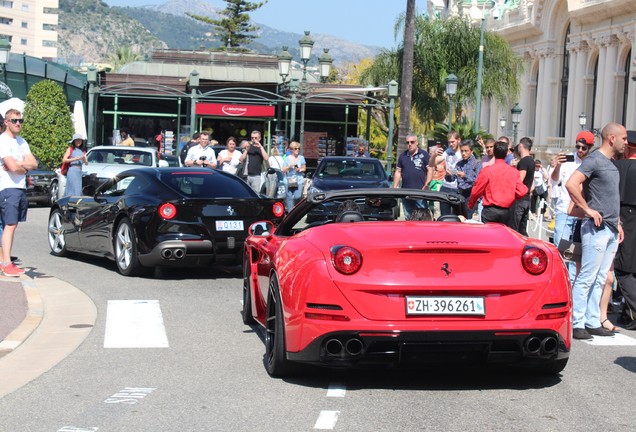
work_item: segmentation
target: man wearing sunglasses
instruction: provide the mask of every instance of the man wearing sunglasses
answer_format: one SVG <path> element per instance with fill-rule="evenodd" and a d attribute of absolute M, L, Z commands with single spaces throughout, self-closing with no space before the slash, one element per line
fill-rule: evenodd
<path fill-rule="evenodd" d="M 5 276 L 19 277 L 24 271 L 11 262 L 11 249 L 14 236 L 18 223 L 26 221 L 28 204 L 26 197 L 26 173 L 37 167 L 37 162 L 30 150 L 28 143 L 19 136 L 23 121 L 21 112 L 13 108 L 6 112 L 5 119 L 6 130 L 0 136 L 0 157 L 2 161 L 2 169 L 0 169 L 0 211 L 4 225 L 4 230 L 2 234 L 2 253 L 0 266 Z"/>
<path fill-rule="evenodd" d="M 570 196 L 565 187 L 567 181 L 575 170 L 581 165 L 582 161 L 588 157 L 594 145 L 595 139 L 594 134 L 589 131 L 583 131 L 577 134 L 574 154 L 569 156 L 572 161 L 568 161 L 568 156 L 563 152 L 559 153 L 553 158 L 554 168 L 551 175 L 551 179 L 556 183 L 557 197 L 555 212 L 555 224 L 553 240 L 554 244 L 558 247 L 561 239 L 572 240 L 577 219 L 578 218 L 568 215 L 568 208 L 571 200 Z M 573 283 L 576 276 L 576 264 L 570 261 L 566 261 L 571 282 Z"/>

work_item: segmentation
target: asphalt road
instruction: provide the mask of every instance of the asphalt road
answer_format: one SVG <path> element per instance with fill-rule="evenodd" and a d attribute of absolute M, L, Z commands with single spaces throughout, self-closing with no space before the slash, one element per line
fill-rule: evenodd
<path fill-rule="evenodd" d="M 438 368 L 424 367 L 412 370 L 379 369 L 342 372 L 311 368 L 303 376 L 284 380 L 269 378 L 263 367 L 264 349 L 261 332 L 241 324 L 241 284 L 239 267 L 167 271 L 157 278 L 128 278 L 118 275 L 111 261 L 88 257 L 56 258 L 50 255 L 46 238 L 47 208 L 30 209 L 28 222 L 19 226 L 14 251 L 29 266 L 44 277 L 48 274 L 78 287 L 92 299 L 98 310 L 96 325 L 82 345 L 53 369 L 18 390 L 0 399 L 1 431 L 299 431 L 317 429 L 343 431 L 478 431 L 493 430 L 530 431 L 620 431 L 636 429 L 636 421 L 629 407 L 636 370 L 636 332 L 626 332 L 609 347 L 575 340 L 568 366 L 560 377 L 549 378 L 495 370 Z M 104 348 L 109 300 L 158 301 L 169 347 L 159 348 Z"/>

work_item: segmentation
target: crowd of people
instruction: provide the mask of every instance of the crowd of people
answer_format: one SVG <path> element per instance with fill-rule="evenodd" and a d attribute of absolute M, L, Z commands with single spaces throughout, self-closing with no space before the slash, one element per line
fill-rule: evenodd
<path fill-rule="evenodd" d="M 636 131 L 627 131 L 624 126 L 611 122 L 600 131 L 601 143 L 599 149 L 594 149 L 595 137 L 591 131 L 583 131 L 577 135 L 573 153 L 561 152 L 552 159 L 548 169 L 532 157 L 532 140 L 526 136 L 511 145 L 507 137 L 475 141 L 462 139 L 457 131 L 448 133 L 448 146 L 439 144 L 428 152 L 420 148 L 416 136 L 409 134 L 406 138 L 407 150 L 399 155 L 394 180 L 394 187 L 426 189 L 461 195 L 467 199 L 468 219 L 474 216 L 482 222 L 499 222 L 527 237 L 528 220 L 536 213 L 554 223 L 554 244 L 559 247 L 577 242 L 581 245 L 580 262 L 566 261 L 573 288 L 573 337 L 579 339 L 590 339 L 596 336 L 612 336 L 620 330 L 608 317 L 610 299 L 620 293 L 624 299 L 618 323 L 631 330 L 636 330 L 636 255 L 634 251 L 636 232 L 636 156 Z M 427 201 L 403 203 L 405 219 L 411 219 L 411 213 L 430 206 Z M 436 216 L 448 214 L 451 210 L 442 206 L 438 209 L 430 209 Z M 473 154 L 476 145 L 481 146 L 483 157 L 478 161 Z M 618 283 L 615 291 L 615 278 Z"/>

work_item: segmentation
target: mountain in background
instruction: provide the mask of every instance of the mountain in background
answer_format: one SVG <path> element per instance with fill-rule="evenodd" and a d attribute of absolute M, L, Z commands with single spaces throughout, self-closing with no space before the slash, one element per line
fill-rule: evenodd
<path fill-rule="evenodd" d="M 188 50 L 219 47 L 221 43 L 214 35 L 213 26 L 197 21 L 186 16 L 186 12 L 203 16 L 218 17 L 217 8 L 204 1 L 196 0 L 170 0 L 166 3 L 139 7 L 111 7 L 98 0 L 59 0 L 58 55 L 61 61 L 73 66 L 90 63 L 106 63 L 108 58 L 118 47 L 129 46 L 148 57 L 152 50 L 164 48 Z M 373 57 L 379 52 L 380 48 L 361 45 L 329 35 L 311 33 L 314 43 L 314 58 L 318 57 L 324 48 L 329 48 L 335 64 L 356 63 L 365 58 Z M 288 46 L 291 54 L 298 60 L 299 56 L 298 41 L 302 35 L 295 33 L 282 31 L 256 23 L 259 27 L 258 38 L 247 47 L 257 53 L 268 54 L 275 54 L 281 50 L 282 46 Z"/>

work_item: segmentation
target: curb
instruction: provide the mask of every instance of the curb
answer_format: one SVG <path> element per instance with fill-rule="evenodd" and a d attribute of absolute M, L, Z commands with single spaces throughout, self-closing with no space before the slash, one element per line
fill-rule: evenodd
<path fill-rule="evenodd" d="M 25 276 L 20 276 L 20 281 L 24 290 L 28 306 L 25 318 L 5 339 L 0 342 L 0 358 L 9 354 L 21 345 L 38 327 L 42 321 L 44 313 L 44 309 L 42 300 L 33 280 Z"/>

